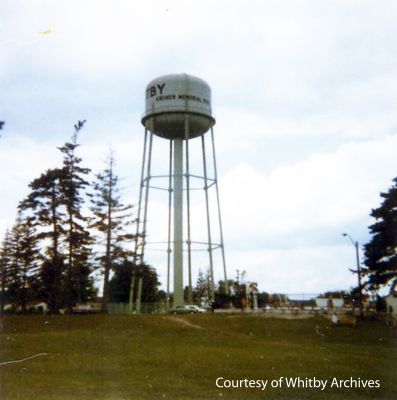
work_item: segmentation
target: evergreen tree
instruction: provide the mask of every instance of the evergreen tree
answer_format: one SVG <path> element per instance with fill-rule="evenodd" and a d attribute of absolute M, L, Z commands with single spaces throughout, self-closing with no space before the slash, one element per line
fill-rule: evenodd
<path fill-rule="evenodd" d="M 37 278 L 38 260 L 38 253 L 37 244 L 33 236 L 34 229 L 31 218 L 22 219 L 22 217 L 19 213 L 11 232 L 10 249 L 10 261 L 9 265 L 7 289 L 9 297 L 15 309 L 19 309 L 25 314 L 28 302 L 35 298 L 34 287 L 34 283 Z"/>
<path fill-rule="evenodd" d="M 199 304 L 208 302 L 210 297 L 210 271 L 207 271 L 205 275 L 199 268 L 199 270 L 197 280 L 193 292 L 194 301 Z"/>
<path fill-rule="evenodd" d="M 126 228 L 130 223 L 130 214 L 127 212 L 133 207 L 130 205 L 124 205 L 121 201 L 120 191 L 118 187 L 118 178 L 114 172 L 114 156 L 110 154 L 107 161 L 107 168 L 101 173 L 96 175 L 97 180 L 93 183 L 94 195 L 92 199 L 92 206 L 91 210 L 94 216 L 91 226 L 97 230 L 100 234 L 99 244 L 103 246 L 104 250 L 98 258 L 101 264 L 104 278 L 103 284 L 102 311 L 105 313 L 109 299 L 109 276 L 111 270 L 116 263 L 132 255 L 131 251 L 126 250 L 123 246 L 129 240 L 133 239 L 133 235 L 126 233 Z"/>
<path fill-rule="evenodd" d="M 19 204 L 19 210 L 28 215 L 35 230 L 30 232 L 31 238 L 39 242 L 43 251 L 40 272 L 35 275 L 37 279 L 32 284 L 38 292 L 40 298 L 46 301 L 52 313 L 57 313 L 61 307 L 66 306 L 71 313 L 74 303 L 88 300 L 93 294 L 93 282 L 90 276 L 92 270 L 88 260 L 91 252 L 92 239 L 87 228 L 88 220 L 81 211 L 83 207 L 87 188 L 89 184 L 85 177 L 89 174 L 90 169 L 81 167 L 81 158 L 77 157 L 76 150 L 78 146 L 77 136 L 86 121 L 80 121 L 74 126 L 75 130 L 71 140 L 58 149 L 63 153 L 63 164 L 62 168 L 49 169 L 38 178 L 30 183 L 31 193 Z"/>
<path fill-rule="evenodd" d="M 37 298 L 36 285 L 38 278 L 39 254 L 33 222 L 32 217 L 25 217 L 21 222 L 19 228 L 20 232 L 19 243 L 20 269 L 19 273 L 21 285 L 19 295 L 19 301 L 22 312 L 26 312 L 27 303 L 34 300 Z"/>
<path fill-rule="evenodd" d="M 63 200 L 61 190 L 61 183 L 64 179 L 65 170 L 57 168 L 55 169 L 49 169 L 38 178 L 32 181 L 29 185 L 31 192 L 19 205 L 19 210 L 30 213 L 35 225 L 41 228 L 37 234 L 38 240 L 44 240 L 49 239 L 51 244 L 46 251 L 48 257 L 53 261 L 58 260 L 61 256 L 61 236 L 64 234 L 65 214 L 62 208 Z"/>
<path fill-rule="evenodd" d="M 21 233 L 20 224 L 21 226 L 20 218 L 17 218 L 11 230 L 11 247 L 9 269 L 8 271 L 7 288 L 8 297 L 14 311 L 16 311 L 19 304 L 19 299 L 20 291 L 22 284 L 20 277 L 21 250 Z"/>
<path fill-rule="evenodd" d="M 11 233 L 7 230 L 3 239 L 0 251 L 0 288 L 1 292 L 0 301 L 0 315 L 4 314 L 3 313 L 5 304 L 9 301 L 8 287 L 10 264 L 11 266 L 12 248 L 12 242 Z"/>
<path fill-rule="evenodd" d="M 31 238 L 41 243 L 41 247 L 45 253 L 41 256 L 43 260 L 36 284 L 36 289 L 38 293 L 38 297 L 47 303 L 51 313 L 56 314 L 65 303 L 64 296 L 64 275 L 65 271 L 62 241 L 65 230 L 66 218 L 65 214 L 61 189 L 61 183 L 64 178 L 64 169 L 54 168 L 56 169 L 49 169 L 38 178 L 34 179 L 29 185 L 31 192 L 19 205 L 19 210 L 29 215 L 33 225 L 37 228 L 35 232 L 31 234 Z"/>
<path fill-rule="evenodd" d="M 379 207 L 372 210 L 371 215 L 376 221 L 369 228 L 372 238 L 364 247 L 365 253 L 365 258 L 364 262 L 367 268 L 364 271 L 368 278 L 367 284 L 370 289 L 376 289 L 382 286 L 389 284 L 392 292 L 397 284 L 397 178 L 394 178 L 392 186 L 387 193 L 380 193 L 383 201 Z"/>
<path fill-rule="evenodd" d="M 84 195 L 90 183 L 84 178 L 90 173 L 90 168 L 84 168 L 80 166 L 82 159 L 76 155 L 76 149 L 80 146 L 77 142 L 77 138 L 79 131 L 83 128 L 85 121 L 80 121 L 74 126 L 75 130 L 71 142 L 67 142 L 63 146 L 59 148 L 64 157 L 63 162 L 63 177 L 60 183 L 61 187 L 62 202 L 65 206 L 66 216 L 65 235 L 66 249 L 65 253 L 66 273 L 65 290 L 67 311 L 71 314 L 73 306 L 76 302 L 80 303 L 86 301 L 92 297 L 94 293 L 92 279 L 90 279 L 91 269 L 89 262 L 92 240 L 86 227 L 88 222 L 87 217 L 83 215 L 81 211 L 84 203 Z"/>

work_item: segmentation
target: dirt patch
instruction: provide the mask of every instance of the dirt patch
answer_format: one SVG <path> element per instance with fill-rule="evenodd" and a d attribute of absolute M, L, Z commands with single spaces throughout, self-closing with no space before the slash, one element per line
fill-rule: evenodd
<path fill-rule="evenodd" d="M 167 319 L 181 324 L 192 328 L 199 329 L 204 329 L 204 328 L 198 325 L 192 323 L 180 317 L 167 316 L 162 318 Z"/>

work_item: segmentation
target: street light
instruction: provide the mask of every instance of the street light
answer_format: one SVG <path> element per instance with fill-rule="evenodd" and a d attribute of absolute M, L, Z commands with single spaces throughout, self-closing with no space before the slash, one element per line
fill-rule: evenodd
<path fill-rule="evenodd" d="M 347 237 L 348 237 L 354 246 L 355 247 L 356 255 L 357 270 L 350 269 L 350 271 L 357 274 L 358 278 L 359 299 L 359 306 L 360 318 L 363 319 L 364 317 L 363 309 L 362 292 L 362 288 L 361 277 L 362 273 L 360 261 L 359 256 L 359 245 L 358 241 L 354 241 L 352 237 L 347 233 L 342 233 L 342 236 Z"/>

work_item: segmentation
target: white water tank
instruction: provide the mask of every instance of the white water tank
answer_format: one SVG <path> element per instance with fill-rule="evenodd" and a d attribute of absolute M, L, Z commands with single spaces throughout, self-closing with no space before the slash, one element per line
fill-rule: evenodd
<path fill-rule="evenodd" d="M 215 120 L 211 114 L 211 90 L 208 84 L 200 78 L 185 74 L 174 74 L 162 76 L 153 80 L 146 86 L 146 102 L 145 113 L 142 120 L 143 125 L 153 133 L 164 138 L 171 139 L 185 139 L 185 126 L 187 120 L 188 126 L 189 138 L 193 138 L 206 132 L 215 124 Z"/>

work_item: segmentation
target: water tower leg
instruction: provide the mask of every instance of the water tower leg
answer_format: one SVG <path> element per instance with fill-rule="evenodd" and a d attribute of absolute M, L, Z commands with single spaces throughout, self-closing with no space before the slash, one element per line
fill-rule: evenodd
<path fill-rule="evenodd" d="M 172 214 L 171 210 L 172 204 L 172 170 L 173 148 L 173 141 L 172 138 L 169 142 L 170 145 L 169 150 L 169 172 L 168 195 L 168 234 L 167 243 L 168 241 L 167 248 L 167 289 L 166 306 L 168 311 L 170 304 L 170 280 L 171 258 L 171 218 Z"/>
<path fill-rule="evenodd" d="M 136 223 L 135 247 L 133 260 L 135 265 L 137 261 L 138 256 L 139 248 L 142 244 L 139 240 L 140 235 L 141 231 L 141 217 L 142 205 L 143 189 L 145 184 L 144 177 L 145 168 L 146 164 L 147 142 L 148 131 L 149 130 L 145 129 L 144 144 L 141 172 L 140 185 L 138 208 Z"/>
<path fill-rule="evenodd" d="M 139 196 L 137 217 L 136 222 L 136 230 L 134 251 L 133 258 L 133 263 L 135 266 L 140 258 L 140 262 L 143 262 L 139 255 L 139 253 L 143 254 L 144 251 L 142 247 L 144 246 L 144 240 L 141 229 L 141 216 L 142 208 L 143 190 L 145 185 L 145 181 L 144 177 L 146 164 L 147 146 L 148 129 L 145 128 L 143 153 L 142 162 L 140 182 L 140 187 Z M 131 281 L 129 293 L 129 303 L 130 311 L 132 314 L 133 308 L 133 300 L 134 284 L 134 280 L 132 277 Z"/>
<path fill-rule="evenodd" d="M 226 266 L 225 251 L 224 246 L 223 231 L 221 215 L 220 206 L 219 194 L 218 183 L 218 179 L 216 159 L 215 151 L 214 136 L 213 128 L 211 128 L 211 136 L 212 148 L 213 158 L 214 174 L 215 182 L 216 194 L 218 213 L 219 228 L 220 234 L 220 238 L 221 244 L 220 242 L 222 256 L 223 268 L 224 273 L 225 291 L 227 295 L 230 295 L 228 281 Z"/>
<path fill-rule="evenodd" d="M 215 300 L 214 273 L 213 266 L 212 244 L 211 231 L 210 217 L 209 208 L 209 198 L 208 191 L 209 187 L 208 185 L 207 168 L 205 146 L 205 142 L 204 135 L 201 135 L 202 145 L 203 168 L 204 176 L 204 187 L 206 208 L 207 222 L 208 245 L 208 249 L 210 266 L 210 274 L 211 278 L 210 287 L 210 300 L 213 301 Z"/>
<path fill-rule="evenodd" d="M 152 152 L 153 134 L 154 133 L 150 132 L 149 143 L 148 157 L 147 168 L 145 183 L 145 192 L 144 213 L 142 229 L 142 236 L 143 234 L 141 253 L 140 258 L 142 264 L 144 261 L 144 254 L 146 243 L 146 230 L 147 220 L 148 208 L 149 194 L 151 174 L 151 166 Z"/>
<path fill-rule="evenodd" d="M 137 225 L 137 229 L 135 251 L 133 259 L 134 266 L 139 261 L 140 264 L 144 263 L 144 256 L 146 241 L 146 234 L 147 214 L 148 210 L 149 188 L 151 176 L 151 163 L 152 153 L 153 135 L 151 131 L 150 133 L 149 140 L 148 157 L 146 168 L 146 178 L 144 178 L 145 158 L 147 142 L 147 129 L 145 129 L 145 133 L 144 154 L 141 175 L 141 182 L 139 199 Z M 141 215 L 141 206 L 143 194 L 143 188 L 145 188 L 145 196 L 143 210 L 143 219 L 142 226 L 140 225 Z M 131 281 L 130 292 L 130 300 L 133 296 L 133 281 Z M 137 245 L 139 236 L 141 237 L 141 241 L 140 245 Z"/>
<path fill-rule="evenodd" d="M 174 307 L 180 305 L 184 305 L 183 286 L 183 203 L 183 139 L 174 139 L 174 185 L 173 189 L 174 209 L 174 255 L 173 259 L 174 263 L 174 299 L 173 303 Z"/>
<path fill-rule="evenodd" d="M 192 269 L 191 246 L 191 229 L 190 206 L 190 182 L 189 159 L 189 134 L 190 136 L 189 127 L 189 115 L 185 114 L 185 160 L 186 182 L 186 197 L 187 219 L 187 245 L 188 277 L 188 304 L 193 304 L 192 274 Z"/>

